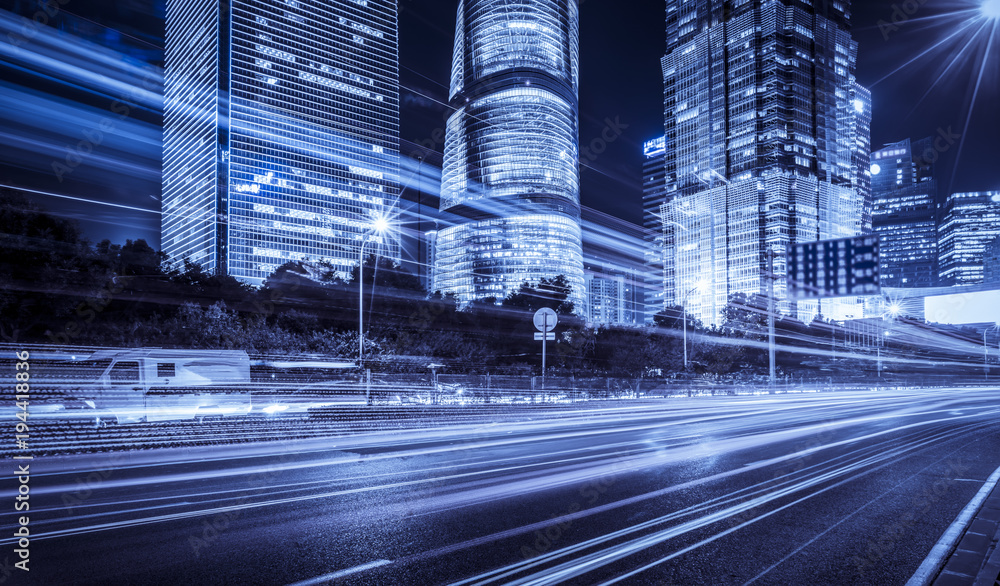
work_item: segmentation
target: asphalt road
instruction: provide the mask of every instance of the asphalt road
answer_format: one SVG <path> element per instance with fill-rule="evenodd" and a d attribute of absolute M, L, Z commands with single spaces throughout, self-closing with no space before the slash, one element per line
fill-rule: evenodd
<path fill-rule="evenodd" d="M 13 569 L 15 541 L 7 530 L 0 538 L 5 583 L 182 584 L 501 584 L 903 584 L 1000 461 L 1000 390 L 941 389 L 745 397 L 710 397 L 585 404 L 494 422 L 431 420 L 425 428 L 338 437 L 36 458 L 30 464 L 30 573 Z M 17 487 L 9 478 L 1 488 L 0 501 L 13 505 Z M 16 514 L 5 514 L 4 526 L 15 527 Z"/>

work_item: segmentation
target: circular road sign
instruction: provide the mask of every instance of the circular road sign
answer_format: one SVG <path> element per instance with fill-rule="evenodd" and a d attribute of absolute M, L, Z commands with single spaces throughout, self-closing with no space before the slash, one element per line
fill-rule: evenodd
<path fill-rule="evenodd" d="M 534 314 L 533 322 L 537 330 L 545 333 L 550 332 L 554 329 L 558 322 L 558 320 L 556 312 L 550 308 L 545 307 L 540 309 Z"/>

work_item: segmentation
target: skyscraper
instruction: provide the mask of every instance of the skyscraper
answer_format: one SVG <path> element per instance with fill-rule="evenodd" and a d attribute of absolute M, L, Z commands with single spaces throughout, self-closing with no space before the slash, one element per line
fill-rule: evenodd
<path fill-rule="evenodd" d="M 949 196 L 945 202 L 939 232 L 939 260 L 941 285 L 968 285 L 984 283 L 984 261 L 987 247 L 992 241 L 1000 236 L 1000 191 L 956 193 Z"/>
<path fill-rule="evenodd" d="M 447 123 L 440 207 L 460 219 L 437 233 L 435 287 L 458 294 L 462 302 L 488 298 L 502 299 L 524 282 L 564 275 L 573 289 L 572 298 L 581 309 L 584 293 L 579 200 L 578 141 L 578 11 L 577 0 L 460 0 L 458 8 L 450 94 L 451 104 L 456 110 Z"/>
<path fill-rule="evenodd" d="M 984 268 L 984 283 L 988 285 L 1000 286 L 1000 235 L 989 242 L 985 247 L 983 260 Z"/>
<path fill-rule="evenodd" d="M 907 139 L 887 146 L 872 154 L 872 189 L 874 205 L 873 218 L 873 229 L 880 237 L 880 282 L 883 287 L 932 287 L 937 284 L 938 272 L 936 183 L 932 175 L 933 167 L 931 161 L 922 155 L 926 152 L 934 153 L 930 139 L 912 142 Z"/>
<path fill-rule="evenodd" d="M 636 309 L 640 306 L 634 280 L 623 274 L 610 274 L 589 271 L 589 266 L 585 276 L 587 290 L 586 305 L 583 314 L 588 323 L 602 325 L 636 325 Z"/>
<path fill-rule="evenodd" d="M 792 243 L 854 236 L 870 228 L 870 93 L 855 82 L 857 43 L 851 39 L 849 2 L 832 0 L 771 0 L 737 3 L 714 0 L 699 2 L 666 0 L 667 52 L 662 60 L 666 142 L 674 147 L 666 152 L 667 220 L 674 226 L 675 266 L 674 298 L 706 323 L 715 324 L 732 293 L 756 294 L 766 290 L 766 250 L 771 247 L 778 254 L 774 270 L 780 277 L 787 270 L 783 254 Z M 823 302 L 822 312 L 826 317 L 837 317 L 839 302 Z M 800 318 L 816 311 L 815 302 L 797 304 Z M 774 288 L 779 301 L 785 297 L 785 279 L 778 278 Z M 787 300 L 778 309 L 791 310 Z"/>
<path fill-rule="evenodd" d="M 675 304 L 674 295 L 674 226 L 666 219 L 668 197 L 666 175 L 666 142 L 664 136 L 644 142 L 643 147 L 643 227 L 645 231 L 646 251 L 645 323 L 651 323 L 655 315 L 666 308 Z"/>
<path fill-rule="evenodd" d="M 258 0 L 167 0 L 162 246 L 175 262 L 186 258 L 208 269 L 259 284 L 278 266 L 292 260 L 326 260 L 345 273 L 358 262 L 360 245 L 371 240 L 374 217 L 393 214 L 398 190 L 398 92 L 396 3 L 391 0 Z M 373 237 L 385 246 L 380 253 L 398 257 L 393 236 Z"/>

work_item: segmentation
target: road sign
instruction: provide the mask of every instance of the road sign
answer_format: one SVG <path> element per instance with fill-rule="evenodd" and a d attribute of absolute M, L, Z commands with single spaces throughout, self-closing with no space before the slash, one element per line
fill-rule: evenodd
<path fill-rule="evenodd" d="M 542 332 L 550 332 L 554 329 L 558 322 L 558 318 L 556 312 L 550 308 L 545 307 L 536 311 L 533 318 L 533 322 L 536 328 L 537 329 Z"/>
<path fill-rule="evenodd" d="M 555 334 L 551 332 L 547 333 L 537 332 L 534 335 L 534 339 L 538 341 L 544 340 L 551 341 L 555 341 Z"/>
<path fill-rule="evenodd" d="M 878 236 L 873 234 L 841 239 L 801 243 L 791 246 L 787 259 L 788 295 L 790 299 L 812 299 L 870 295 L 880 294 L 879 249 Z"/>

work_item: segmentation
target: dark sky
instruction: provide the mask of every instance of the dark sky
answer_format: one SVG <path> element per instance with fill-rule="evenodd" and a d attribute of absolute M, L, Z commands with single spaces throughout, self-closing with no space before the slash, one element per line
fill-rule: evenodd
<path fill-rule="evenodd" d="M 606 151 L 581 170 L 581 203 L 641 224 L 641 143 L 663 133 L 661 57 L 665 50 L 664 4 L 663 0 L 618 2 L 589 0 L 581 4 L 580 146 L 584 147 L 600 135 L 609 119 L 628 126 L 620 138 L 607 146 Z M 937 84 L 933 83 L 951 51 L 938 51 L 923 57 L 887 79 L 882 78 L 954 31 L 955 18 L 932 27 L 925 26 L 936 11 L 970 8 L 977 0 L 928 0 L 910 21 L 900 23 L 898 30 L 878 26 L 880 20 L 892 25 L 897 0 L 854 1 L 854 38 L 859 42 L 858 79 L 873 91 L 872 149 L 903 139 L 937 135 L 939 131 L 963 134 L 978 69 L 970 58 Z M 428 2 L 401 0 L 400 28 L 401 78 L 403 88 L 402 139 L 418 143 L 427 140 L 442 123 L 448 91 L 456 2 Z M 1000 38 L 993 51 L 993 72 L 986 74 L 953 185 L 952 191 L 1000 189 L 998 165 L 1000 126 L 997 64 L 1000 51 Z M 948 191 L 958 146 L 957 142 L 940 156 L 937 172 L 944 191 Z M 916 104 L 927 90 L 933 90 L 922 104 Z M 403 154 L 411 153 L 413 147 L 404 143 Z M 941 50 L 959 45 L 946 42 Z"/>
<path fill-rule="evenodd" d="M 948 145 L 937 166 L 942 191 L 1000 189 L 1000 142 L 1000 91 L 1000 38 L 996 39 L 968 131 L 964 131 L 985 43 L 973 43 L 960 57 L 961 63 L 939 80 L 944 67 L 969 36 L 957 37 L 929 55 L 918 55 L 958 28 L 960 19 L 938 19 L 935 14 L 974 7 L 979 0 L 928 0 L 896 31 L 878 27 L 879 21 L 892 21 L 898 0 L 854 1 L 854 36 L 860 43 L 858 79 L 873 90 L 874 116 L 872 128 L 873 148 L 894 141 L 951 132 L 964 135 L 965 143 L 956 174 L 952 177 L 959 142 Z M 665 49 L 663 0 L 585 0 L 581 6 L 580 140 L 584 147 L 600 136 L 609 120 L 622 129 L 622 134 L 581 170 L 582 203 L 633 222 L 641 223 L 641 143 L 662 134 L 662 83 L 659 61 Z M 400 0 L 401 154 L 414 153 L 416 142 L 431 146 L 438 154 L 443 148 L 438 130 L 444 127 L 457 0 Z M 73 195 L 155 209 L 159 182 L 133 177 L 108 177 L 105 185 L 56 184 L 41 175 L 33 179 L 30 172 L 8 173 L 4 180 L 43 190 L 74 190 Z M 50 198 L 41 202 L 51 209 L 73 209 L 91 239 L 145 238 L 155 245 L 159 242 L 157 216 L 104 206 L 87 211 L 84 204 L 69 206 Z M 129 8 L 155 13 L 140 19 L 148 29 L 151 20 L 162 26 L 162 0 L 129 0 Z M 87 3 L 64 7 L 96 22 L 102 19 L 101 4 L 117 5 L 110 0 L 93 0 Z M 916 57 L 917 61 L 884 80 L 886 75 Z M 85 219 L 88 214 L 100 219 L 95 222 Z"/>

